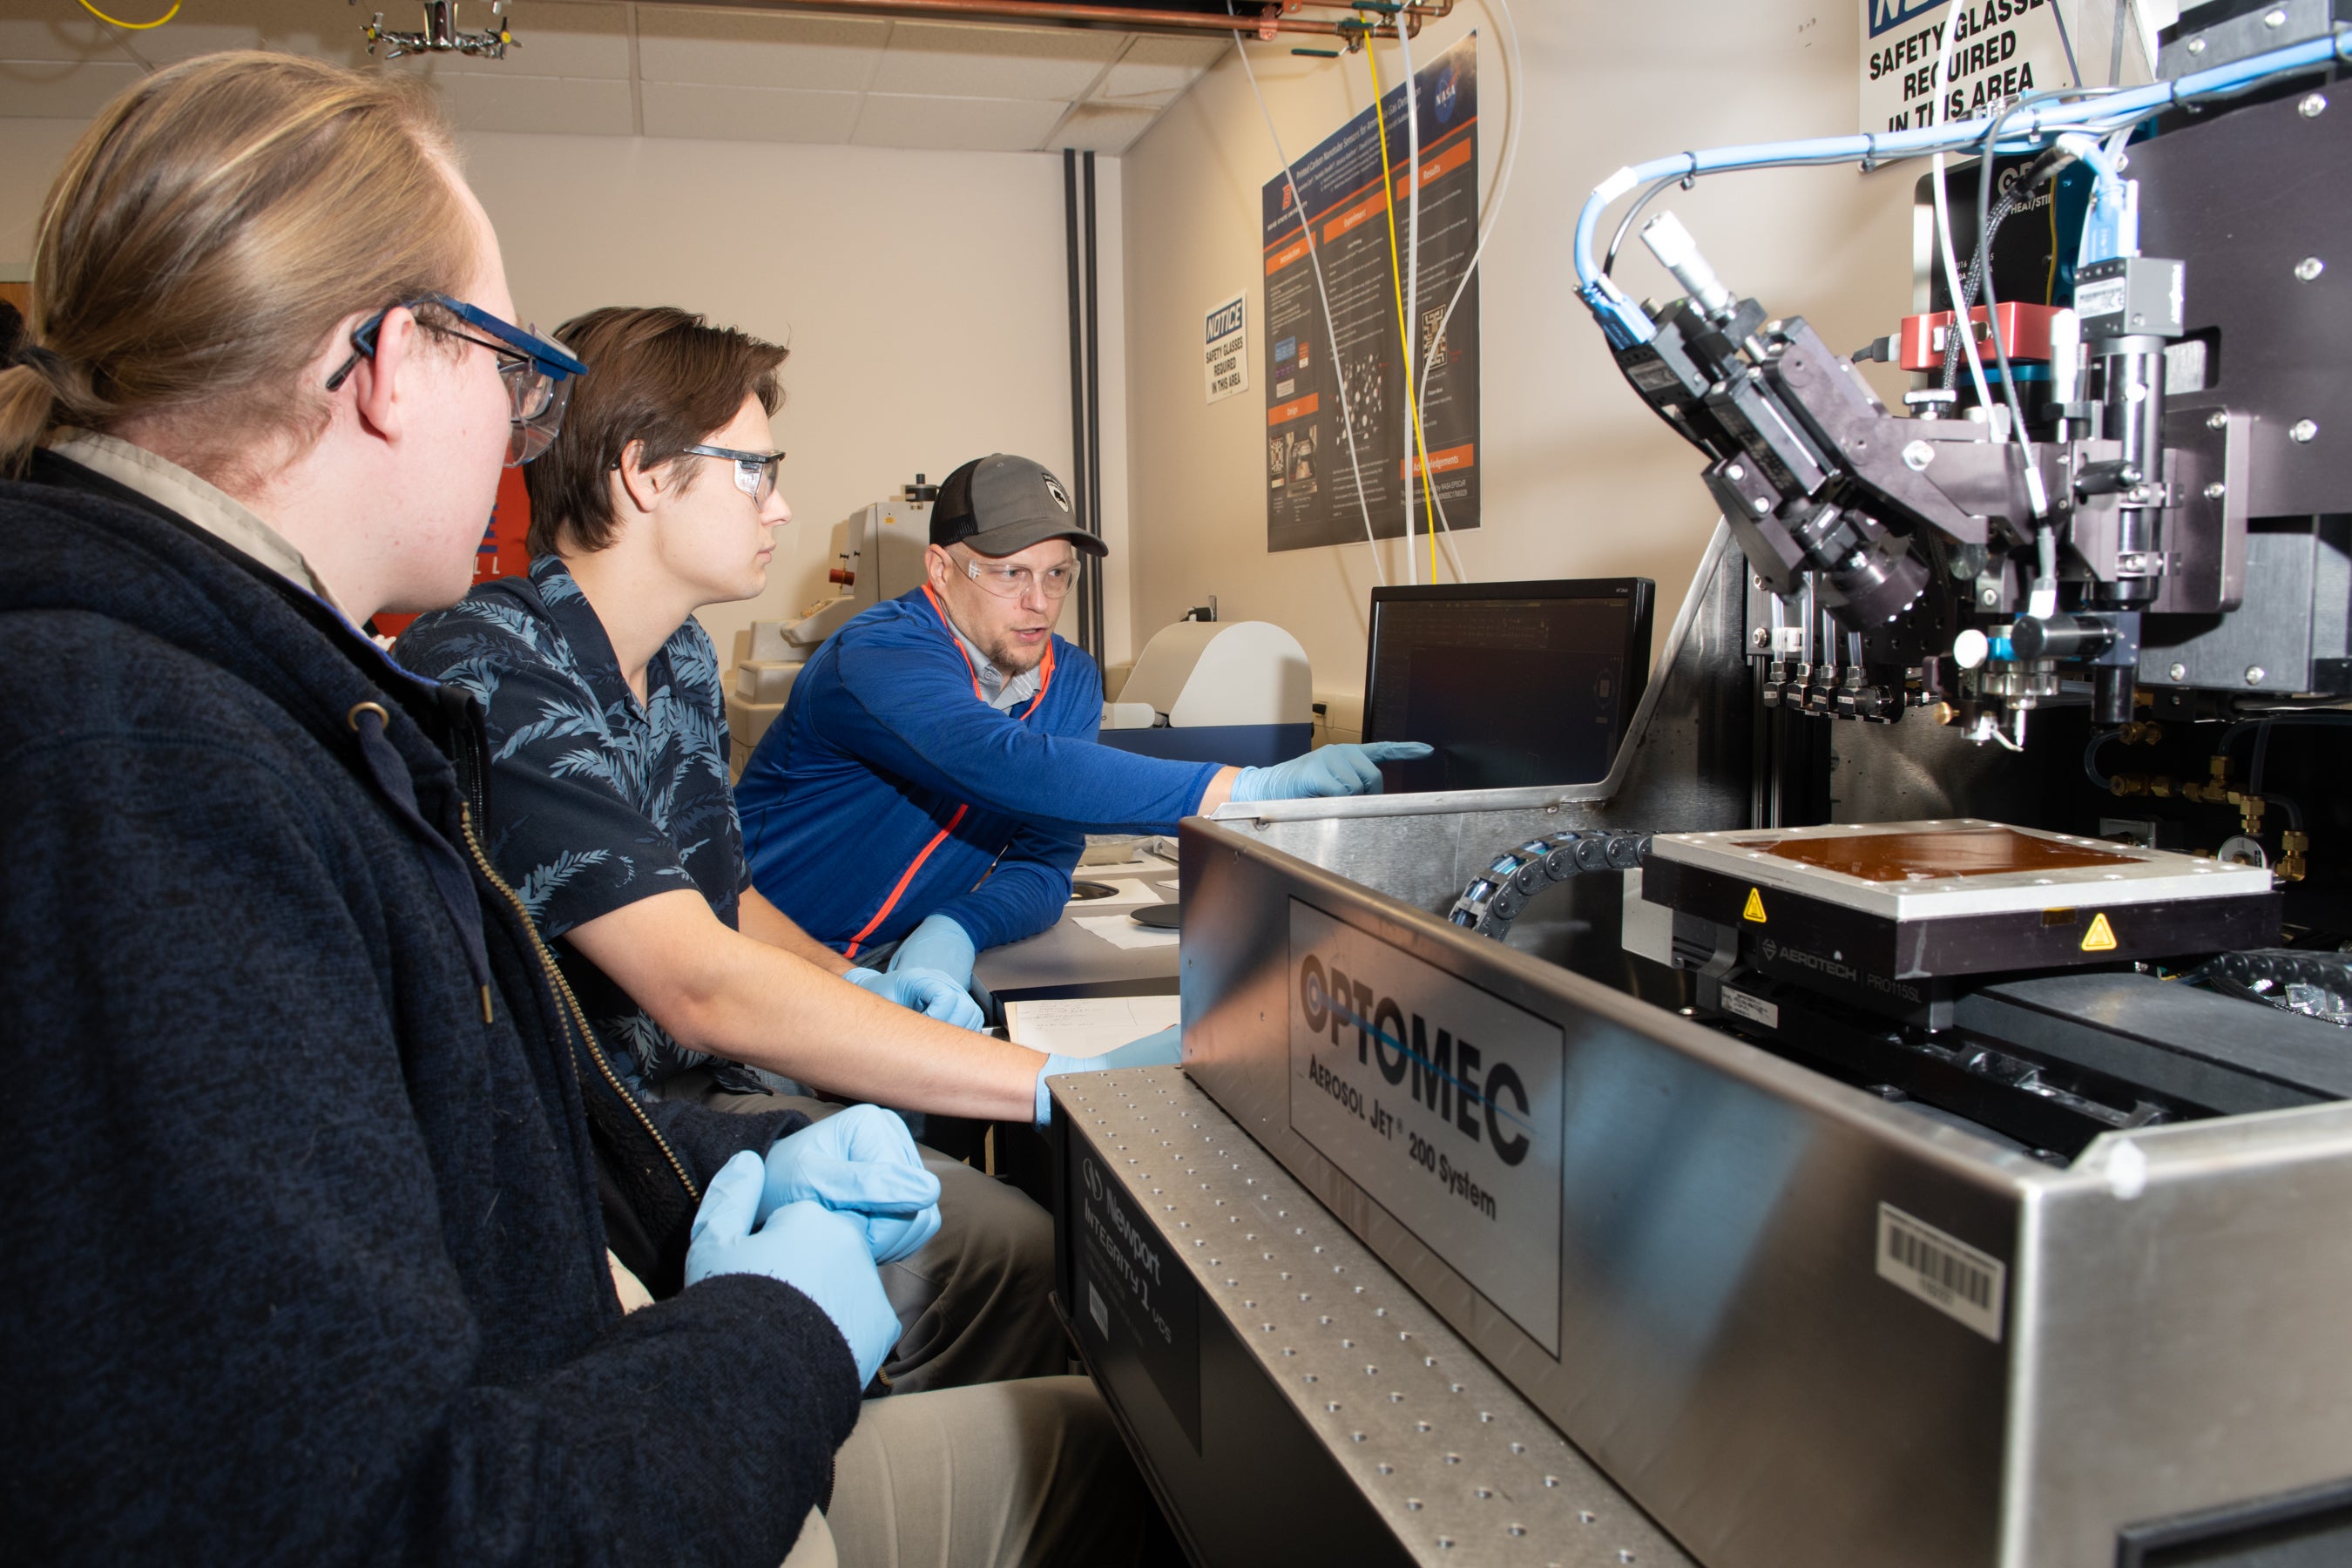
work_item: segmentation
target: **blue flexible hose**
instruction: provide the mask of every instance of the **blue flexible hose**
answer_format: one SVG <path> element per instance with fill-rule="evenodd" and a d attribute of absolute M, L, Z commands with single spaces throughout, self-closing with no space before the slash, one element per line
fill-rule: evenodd
<path fill-rule="evenodd" d="M 1598 269 L 1592 246 L 1602 214 L 1619 196 L 1652 181 L 1743 169 L 1858 162 L 1874 163 L 1970 149 L 1982 142 L 1994 121 L 1986 116 L 1947 125 L 1879 134 L 1765 142 L 1675 153 L 1622 169 L 1592 192 L 1579 214 L 1572 247 L 1580 293 L 1616 348 L 1647 342 L 1655 327 L 1634 302 Z M 2110 132 L 2187 100 L 2233 92 L 2263 81 L 2352 59 L 2352 29 L 2340 31 L 2172 80 L 2030 110 L 2002 151 L 2038 150 L 2046 136 L 2064 131 Z"/>

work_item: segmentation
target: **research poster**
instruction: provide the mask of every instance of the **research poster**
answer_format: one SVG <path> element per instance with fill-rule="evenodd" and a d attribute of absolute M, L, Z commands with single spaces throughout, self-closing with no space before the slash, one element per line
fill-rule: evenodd
<path fill-rule="evenodd" d="M 1267 417 L 1268 550 L 1284 551 L 1362 541 L 1368 506 L 1373 536 L 1392 539 L 1405 531 L 1408 491 L 1416 536 L 1431 525 L 1407 405 L 1405 359 L 1383 182 L 1380 124 L 1385 121 L 1395 204 L 1395 261 L 1418 254 L 1417 289 L 1405 301 L 1415 338 L 1412 375 L 1427 378 L 1424 432 L 1430 482 L 1453 531 L 1478 526 L 1478 283 L 1473 277 L 1439 340 L 1439 321 L 1474 253 L 1479 207 L 1475 33 L 1415 72 L 1421 188 L 1417 241 L 1407 247 L 1412 170 L 1402 84 L 1370 108 L 1293 164 L 1296 189 L 1280 174 L 1263 188 L 1265 305 L 1262 321 Z"/>

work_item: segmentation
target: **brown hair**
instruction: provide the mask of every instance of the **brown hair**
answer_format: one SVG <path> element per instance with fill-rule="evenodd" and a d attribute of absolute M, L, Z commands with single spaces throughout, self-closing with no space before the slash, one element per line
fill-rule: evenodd
<path fill-rule="evenodd" d="M 734 329 L 710 327 L 703 316 L 675 308 L 607 308 L 580 315 L 557 329 L 557 338 L 593 369 L 576 382 L 557 438 L 524 472 L 531 510 L 526 547 L 533 558 L 564 548 L 589 554 L 611 545 L 619 527 L 608 483 L 631 443 L 643 442 L 643 468 L 668 462 L 733 420 L 747 395 L 756 395 L 770 416 L 782 401 L 776 372 L 789 351 Z M 680 489 L 692 485 L 695 464 L 681 474 Z"/>
<path fill-rule="evenodd" d="M 481 260 L 445 126 L 414 78 L 361 73 L 299 57 L 239 51 L 192 58 L 149 76 L 113 100 L 74 146 L 48 195 L 39 221 L 26 343 L 0 375 L 0 473 L 19 471 L 51 428 L 70 423 L 106 430 L 133 419 L 163 419 L 193 467 L 211 479 L 248 461 L 257 438 L 273 438 L 289 456 L 325 430 L 331 397 L 300 375 L 344 319 L 431 292 L 460 292 Z"/>

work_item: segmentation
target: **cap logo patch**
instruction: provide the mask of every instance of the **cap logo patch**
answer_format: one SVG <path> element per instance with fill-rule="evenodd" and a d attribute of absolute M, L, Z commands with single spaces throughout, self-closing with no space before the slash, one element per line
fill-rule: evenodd
<path fill-rule="evenodd" d="M 1042 476 L 1045 489 L 1061 509 L 1066 511 L 1070 510 L 1070 502 L 1062 484 L 1049 474 Z"/>

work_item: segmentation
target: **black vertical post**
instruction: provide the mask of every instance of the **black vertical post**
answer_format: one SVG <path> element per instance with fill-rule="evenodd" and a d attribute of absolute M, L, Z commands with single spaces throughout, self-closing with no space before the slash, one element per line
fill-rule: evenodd
<path fill-rule="evenodd" d="M 1095 153 L 1090 150 L 1084 154 L 1084 202 L 1086 356 L 1085 364 L 1087 453 L 1084 483 L 1087 493 L 1084 524 L 1099 538 L 1102 534 L 1100 457 L 1101 451 L 1097 291 L 1097 221 Z M 1090 607 L 1093 638 L 1086 647 L 1099 665 L 1104 660 L 1103 574 L 1098 565 L 1085 574 L 1087 605 Z"/>
<path fill-rule="evenodd" d="M 1079 216 L 1076 151 L 1066 148 L 1064 153 L 1072 423 L 1073 426 L 1072 471 L 1069 476 L 1074 506 L 1081 524 L 1097 532 L 1087 512 L 1087 383 L 1085 374 L 1086 336 L 1082 315 L 1085 306 L 1080 270 Z M 1083 589 L 1079 595 L 1078 643 L 1092 651 L 1097 639 L 1091 598 Z M 1099 574 L 1089 568 L 1086 574 L 1088 580 Z"/>

